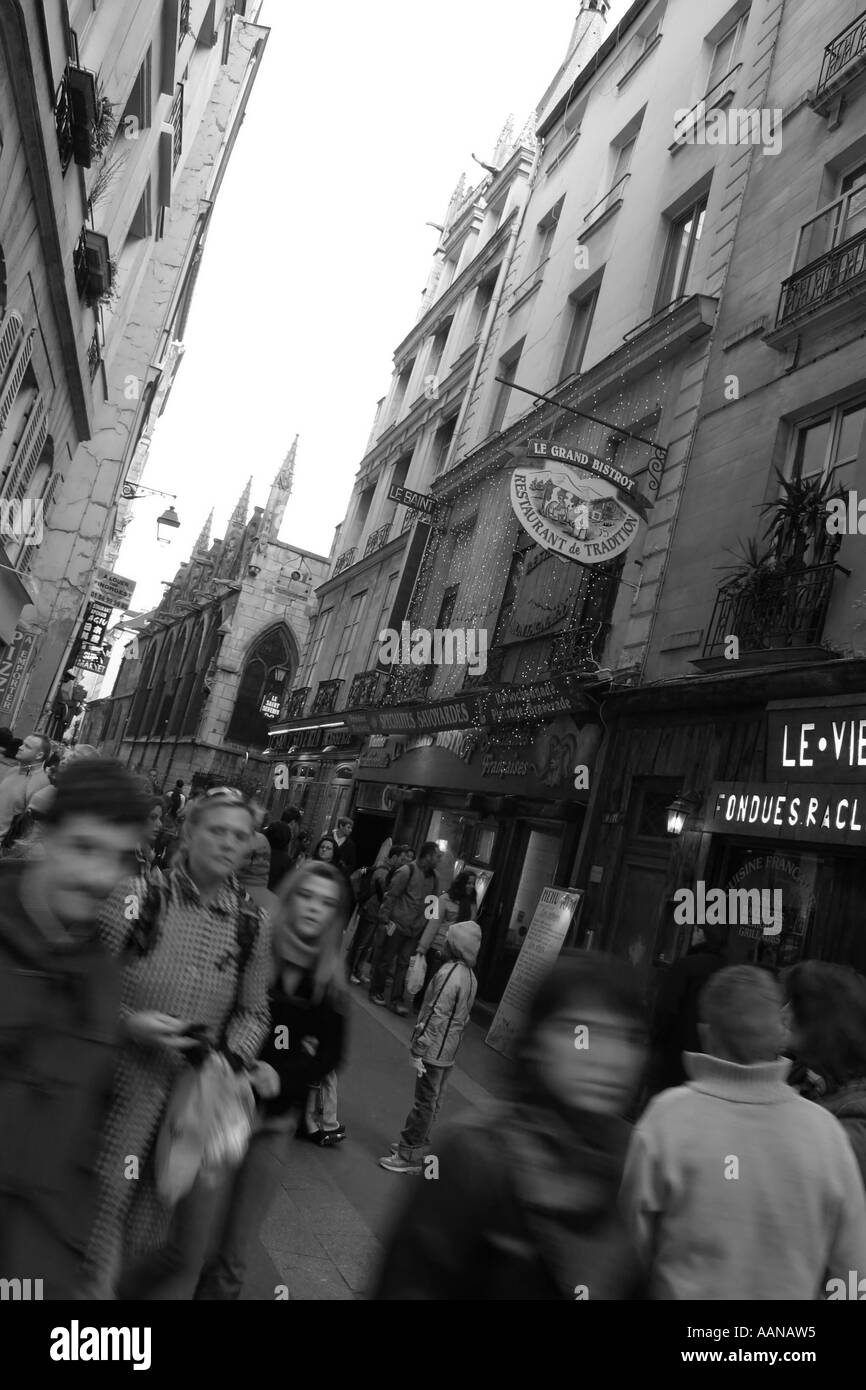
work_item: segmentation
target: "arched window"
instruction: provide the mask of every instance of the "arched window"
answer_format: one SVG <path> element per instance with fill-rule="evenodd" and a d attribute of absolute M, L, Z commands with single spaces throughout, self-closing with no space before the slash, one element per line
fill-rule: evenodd
<path fill-rule="evenodd" d="M 255 748 L 266 748 L 268 741 L 268 729 L 279 716 L 284 692 L 290 686 L 297 667 L 297 654 L 295 642 L 287 626 L 279 625 L 261 634 L 251 648 L 246 660 L 234 708 L 226 736 L 231 741 Z"/>

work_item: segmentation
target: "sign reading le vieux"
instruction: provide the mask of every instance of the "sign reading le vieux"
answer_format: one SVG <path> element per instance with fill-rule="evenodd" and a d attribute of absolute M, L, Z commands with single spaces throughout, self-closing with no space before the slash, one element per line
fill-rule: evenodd
<path fill-rule="evenodd" d="M 511 481 L 511 500 L 513 509 L 524 528 L 535 541 L 561 558 L 592 565 L 610 560 L 627 548 L 635 538 L 640 521 L 650 503 L 638 493 L 634 480 L 610 463 L 586 451 L 534 439 L 528 443 L 528 458 L 536 465 L 515 469 Z"/>
<path fill-rule="evenodd" d="M 852 704 L 849 696 L 828 700 L 821 709 L 787 704 L 769 708 L 766 753 L 766 783 L 716 783 L 711 791 L 706 828 L 778 839 L 858 845 L 866 845 L 866 706 Z"/>

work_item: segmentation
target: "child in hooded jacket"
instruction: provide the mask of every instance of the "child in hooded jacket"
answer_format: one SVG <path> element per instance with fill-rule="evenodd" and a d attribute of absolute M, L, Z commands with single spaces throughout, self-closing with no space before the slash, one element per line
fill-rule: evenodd
<path fill-rule="evenodd" d="M 407 1118 L 402 1134 L 389 1155 L 378 1161 L 387 1171 L 419 1174 L 432 1127 L 440 1108 L 449 1072 L 455 1061 L 465 1026 L 470 1017 L 477 991 L 474 968 L 481 946 L 481 929 L 474 921 L 452 923 L 446 934 L 446 960 L 429 983 L 410 1044 L 411 1055 L 417 1074 L 414 1104 Z"/>

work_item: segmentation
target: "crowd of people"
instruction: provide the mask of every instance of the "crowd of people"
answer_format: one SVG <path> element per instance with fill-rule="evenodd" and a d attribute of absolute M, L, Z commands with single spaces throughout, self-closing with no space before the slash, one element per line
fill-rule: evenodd
<path fill-rule="evenodd" d="M 341 818 L 314 846 L 297 807 L 271 820 L 266 809 L 230 786 L 188 791 L 180 780 L 167 794 L 89 746 L 56 750 L 42 733 L 15 740 L 0 731 L 5 769 L 0 790 L 0 1279 L 42 1279 L 46 1298 L 232 1300 L 243 1288 L 251 1245 L 266 1218 L 295 1139 L 336 1148 L 348 1135 L 338 1116 L 338 1076 L 347 1055 L 351 986 L 367 988 L 371 1004 L 411 1019 L 407 1042 L 416 1085 L 401 1132 L 378 1162 L 386 1172 L 424 1176 L 437 1116 L 475 1005 L 482 934 L 472 871 L 441 883 L 441 849 L 386 842 L 372 864 L 359 865 L 351 818 Z M 808 960 L 777 975 L 758 966 L 727 966 L 723 941 L 713 934 L 671 969 L 650 1015 L 642 976 L 629 964 L 594 951 L 565 956 L 545 976 L 526 1011 L 505 1099 L 472 1110 L 435 1135 L 436 1181 L 410 1181 L 393 1216 L 371 1296 L 378 1299 L 816 1300 L 866 1274 L 866 982 L 850 968 Z"/>

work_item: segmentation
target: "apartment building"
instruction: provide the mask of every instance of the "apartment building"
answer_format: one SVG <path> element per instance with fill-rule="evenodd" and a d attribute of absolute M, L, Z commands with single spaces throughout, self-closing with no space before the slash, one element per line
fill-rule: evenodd
<path fill-rule="evenodd" d="M 381 663 L 379 633 L 402 623 L 422 566 L 429 561 L 433 531 L 430 489 L 450 466 L 466 402 L 474 386 L 510 268 L 534 157 L 534 136 L 526 130 L 516 135 L 509 119 L 498 140 L 485 178 L 469 188 L 463 175 L 449 202 L 417 320 L 395 351 L 391 386 L 379 406 L 334 550 L 331 574 L 317 590 L 318 614 L 294 688 L 273 731 L 272 754 L 290 770 L 289 788 L 273 790 L 273 805 L 298 804 L 316 835 L 347 808 L 364 740 L 346 724 L 346 711 L 422 697 L 421 673 Z M 363 853 L 375 854 L 393 818 L 380 787 L 358 800 L 357 832 Z"/>
<path fill-rule="evenodd" d="M 537 162 L 517 244 L 494 325 L 463 415 L 449 469 L 433 484 L 439 543 L 407 614 L 412 626 L 483 632 L 489 654 L 483 675 L 457 663 L 432 665 L 426 676 L 427 708 L 405 702 L 397 718 L 367 711 L 367 728 L 386 738 L 387 767 L 360 771 L 358 777 L 386 784 L 400 813 L 394 832 L 439 839 L 450 864 L 472 863 L 490 875 L 482 918 L 486 936 L 479 968 L 482 998 L 500 997 L 544 886 L 578 885 L 587 890 L 587 909 L 569 937 L 593 929 L 595 862 L 577 858 L 592 797 L 601 832 L 619 816 L 598 789 L 610 748 L 604 732 L 612 691 L 644 684 L 650 654 L 649 638 L 691 453 L 744 193 L 760 146 L 701 143 L 694 131 L 714 113 L 764 106 L 780 20 L 779 7 L 761 3 L 634 3 L 616 27 L 607 26 L 607 4 L 586 2 L 578 17 L 576 45 L 539 105 Z"/>
<path fill-rule="evenodd" d="M 729 957 L 783 966 L 807 956 L 866 966 L 862 935 L 864 804 L 860 791 L 866 754 L 865 540 L 858 502 L 866 493 L 866 389 L 863 328 L 866 299 L 866 13 L 861 2 L 830 5 L 804 2 L 780 7 L 764 106 L 779 114 L 780 134 L 772 151 L 758 149 L 733 234 L 730 269 L 708 355 L 698 421 L 651 626 L 643 688 L 615 693 L 605 704 L 610 750 L 588 819 L 576 880 L 588 884 L 587 909 L 602 943 L 644 965 L 671 960 L 690 943 L 691 929 L 676 920 L 672 894 L 682 888 L 779 890 L 783 907 L 780 929 L 751 924 L 730 926 Z M 760 24 L 766 8 L 753 3 L 746 25 Z"/>
<path fill-rule="evenodd" d="M 18 453 L 3 490 L 30 497 L 34 487 L 44 489 L 44 538 L 13 557 L 32 591 L 20 629 L 19 679 L 13 703 L 6 695 L 2 719 L 34 727 L 46 718 L 55 686 L 87 621 L 89 588 L 97 565 L 113 566 L 129 506 L 146 493 L 136 486 L 146 461 L 147 444 L 183 354 L 183 332 L 214 204 L 269 34 L 257 21 L 261 4 L 206 0 L 16 0 L 4 9 L 4 33 L 17 23 L 23 57 L 14 69 L 14 101 L 29 106 L 26 159 L 14 165 L 26 205 L 28 183 L 49 182 L 40 234 L 31 237 L 32 255 L 51 238 L 56 296 L 67 321 L 62 341 L 32 333 L 40 299 L 16 310 L 33 342 L 32 360 L 40 391 L 20 389 L 5 434 Z M 47 383 L 75 375 L 79 421 L 72 430 L 72 407 L 54 406 L 59 424 L 48 418 Z M 17 300 L 27 284 L 23 263 L 14 269 Z"/>

